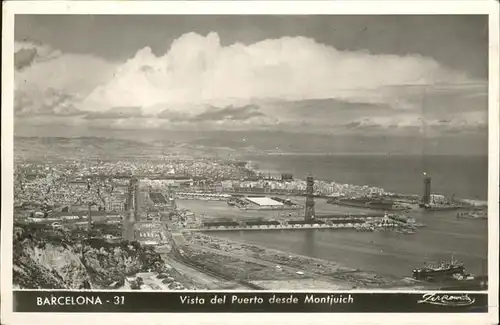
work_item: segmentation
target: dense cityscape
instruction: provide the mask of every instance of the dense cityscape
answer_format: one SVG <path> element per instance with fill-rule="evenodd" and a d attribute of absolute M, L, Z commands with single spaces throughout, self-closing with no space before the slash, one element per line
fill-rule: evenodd
<path fill-rule="evenodd" d="M 124 195 L 129 179 L 132 175 L 151 180 L 161 180 L 165 187 L 175 188 L 192 191 L 204 191 L 208 193 L 237 192 L 253 192 L 257 193 L 276 192 L 298 195 L 304 194 L 307 185 L 304 180 L 293 179 L 293 175 L 286 174 L 281 177 L 272 177 L 258 172 L 247 167 L 246 163 L 228 162 L 207 161 L 180 161 L 155 164 L 148 162 L 118 162 L 114 163 L 108 162 L 97 163 L 89 162 L 48 163 L 44 164 L 26 163 L 16 164 L 14 195 L 16 207 L 26 206 L 55 208 L 63 206 L 86 206 L 90 201 L 99 209 L 120 211 L 119 204 L 125 204 Z M 321 196 L 346 197 L 379 196 L 387 193 L 382 189 L 365 185 L 338 184 L 334 182 L 316 181 L 314 185 L 314 193 Z"/>
<path fill-rule="evenodd" d="M 430 193 L 430 177 L 424 177 L 424 196 L 389 193 L 380 188 L 363 185 L 340 184 L 335 182 L 316 180 L 309 174 L 303 181 L 286 172 L 276 177 L 257 170 L 248 162 L 207 159 L 190 160 L 166 160 L 155 163 L 148 161 L 77 161 L 17 162 L 15 172 L 14 197 L 15 230 L 17 240 L 23 240 L 27 234 L 43 236 L 37 240 L 50 241 L 50 237 L 71 242 L 85 240 L 92 254 L 107 254 L 102 247 L 133 243 L 120 254 L 131 254 L 127 249 L 145 250 L 146 259 L 137 260 L 134 271 L 115 270 L 112 274 L 101 274 L 99 278 L 85 277 L 83 287 L 180 289 L 200 287 L 194 279 L 186 280 L 173 275 L 172 263 L 179 263 L 193 272 L 201 272 L 245 288 L 272 288 L 293 283 L 288 277 L 284 283 L 272 269 L 267 269 L 257 260 L 252 259 L 252 263 L 260 263 L 266 278 L 271 277 L 274 284 L 258 285 L 261 276 L 254 275 L 236 265 L 241 258 L 249 263 L 246 251 L 262 250 L 207 235 L 212 231 L 228 231 L 323 228 L 350 228 L 360 232 L 388 231 L 412 235 L 425 225 L 400 213 L 411 209 L 463 210 L 456 217 L 480 218 L 486 210 Z M 417 285 L 408 279 L 382 278 L 376 281 L 362 271 L 356 278 L 341 281 L 345 286 L 400 286 Z M 214 266 L 227 254 L 237 263 L 229 273 Z M 300 278 L 311 261 L 302 260 L 304 267 L 293 267 L 290 271 L 291 278 Z M 264 250 L 258 259 L 283 263 L 282 258 Z M 15 273 L 16 281 L 29 287 L 43 284 L 26 284 L 21 265 Z M 347 210 L 339 213 L 336 207 L 358 207 L 366 210 Z M 25 248 L 19 247 L 20 260 L 27 259 Z M 74 286 L 75 284 L 56 284 L 47 279 L 48 286 Z M 316 270 L 310 274 L 322 278 L 320 271 Z M 240 279 L 240 272 L 248 272 L 246 279 Z M 322 279 L 331 285 L 331 280 Z"/>

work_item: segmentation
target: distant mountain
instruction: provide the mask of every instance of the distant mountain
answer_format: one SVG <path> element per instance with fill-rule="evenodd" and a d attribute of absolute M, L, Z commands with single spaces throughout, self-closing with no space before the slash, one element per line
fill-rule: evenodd
<path fill-rule="evenodd" d="M 130 140 L 95 137 L 75 137 L 71 138 L 59 137 L 15 137 L 14 142 L 14 154 L 17 159 L 26 159 L 30 160 L 47 159 L 61 160 L 80 159 L 113 159 L 123 157 L 134 157 L 149 153 L 148 151 L 155 148 L 147 143 Z"/>
<path fill-rule="evenodd" d="M 428 138 L 418 134 L 411 136 L 381 136 L 341 135 L 276 131 L 213 131 L 136 130 L 119 133 L 115 132 L 112 137 L 15 137 L 14 146 L 16 159 L 99 159 L 106 160 L 134 158 L 152 159 L 169 155 L 200 156 L 217 156 L 255 154 L 394 154 L 433 155 L 439 154 L 484 155 L 487 151 L 487 145 L 482 137 L 461 137 L 455 136 Z"/>

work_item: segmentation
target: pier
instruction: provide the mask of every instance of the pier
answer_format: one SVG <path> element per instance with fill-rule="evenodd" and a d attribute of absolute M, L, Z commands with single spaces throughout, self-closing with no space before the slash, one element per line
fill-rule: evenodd
<path fill-rule="evenodd" d="M 340 213 L 334 214 L 330 214 L 318 215 L 314 218 L 319 219 L 328 219 L 349 220 L 363 219 L 376 218 L 382 218 L 386 214 L 381 212 L 379 213 L 369 212 L 371 213 L 355 213 L 357 214 L 352 213 L 346 214 L 347 213 L 339 214 Z"/>
<path fill-rule="evenodd" d="M 255 221 L 242 221 L 238 222 L 234 221 L 216 222 L 206 222 L 199 228 L 184 229 L 187 231 L 196 231 L 200 232 L 211 231 L 236 231 L 259 230 L 286 230 L 321 229 L 353 229 L 358 225 L 365 223 L 364 218 L 349 218 L 345 218 L 325 221 L 321 220 L 303 221 L 305 220 Z"/>
<path fill-rule="evenodd" d="M 354 229 L 356 225 L 352 224 L 351 225 L 345 224 L 337 225 L 319 224 L 314 225 L 301 225 L 285 226 L 281 225 L 277 226 L 257 226 L 235 227 L 214 227 L 206 228 L 184 229 L 187 231 L 198 232 L 221 231 L 243 231 L 260 230 L 258 231 L 267 230 L 293 230 L 316 229 Z"/>

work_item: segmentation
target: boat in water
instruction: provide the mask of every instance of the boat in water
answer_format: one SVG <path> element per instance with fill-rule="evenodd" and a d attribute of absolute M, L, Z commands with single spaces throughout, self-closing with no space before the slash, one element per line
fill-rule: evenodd
<path fill-rule="evenodd" d="M 387 216 L 391 219 L 397 222 L 404 224 L 405 226 L 406 227 L 410 229 L 414 229 L 418 227 L 423 227 L 426 225 L 425 224 L 418 222 L 413 218 L 405 215 L 399 214 L 394 214 Z"/>
<path fill-rule="evenodd" d="M 417 268 L 413 269 L 413 278 L 417 280 L 433 281 L 439 279 L 452 279 L 465 276 L 465 268 L 462 262 L 457 261 L 453 258 L 449 261 L 442 261 L 438 263 L 431 264 L 427 263 L 423 268 Z"/>
<path fill-rule="evenodd" d="M 474 212 L 465 212 L 457 213 L 457 218 L 479 219 L 487 219 L 487 212 L 485 211 L 478 211 Z"/>
<path fill-rule="evenodd" d="M 409 218 L 407 216 L 398 214 L 392 214 L 387 216 L 394 221 L 402 222 L 400 223 L 405 223 L 405 224 L 409 222 Z"/>

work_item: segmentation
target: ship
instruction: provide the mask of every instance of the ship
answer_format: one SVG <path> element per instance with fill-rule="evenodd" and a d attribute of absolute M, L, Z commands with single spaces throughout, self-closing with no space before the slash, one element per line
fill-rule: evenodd
<path fill-rule="evenodd" d="M 400 222 L 407 225 L 413 225 L 417 224 L 416 220 L 413 218 L 409 217 L 405 215 L 399 214 L 392 214 L 387 216 L 394 221 Z"/>
<path fill-rule="evenodd" d="M 457 213 L 457 218 L 461 218 L 478 219 L 487 219 L 487 215 L 486 212 L 464 212 L 460 213 Z"/>
<path fill-rule="evenodd" d="M 397 222 L 399 222 L 403 224 L 406 228 L 410 229 L 414 229 L 418 227 L 423 227 L 426 225 L 424 224 L 419 222 L 418 223 L 416 219 L 403 215 L 395 214 L 391 214 L 393 215 L 389 215 L 389 218 Z"/>
<path fill-rule="evenodd" d="M 427 263 L 423 268 L 417 268 L 413 269 L 413 279 L 419 280 L 432 281 L 438 279 L 452 279 L 458 276 L 465 276 L 465 268 L 462 262 L 457 261 L 453 258 L 449 261 L 442 261 L 436 264 L 431 264 Z"/>

